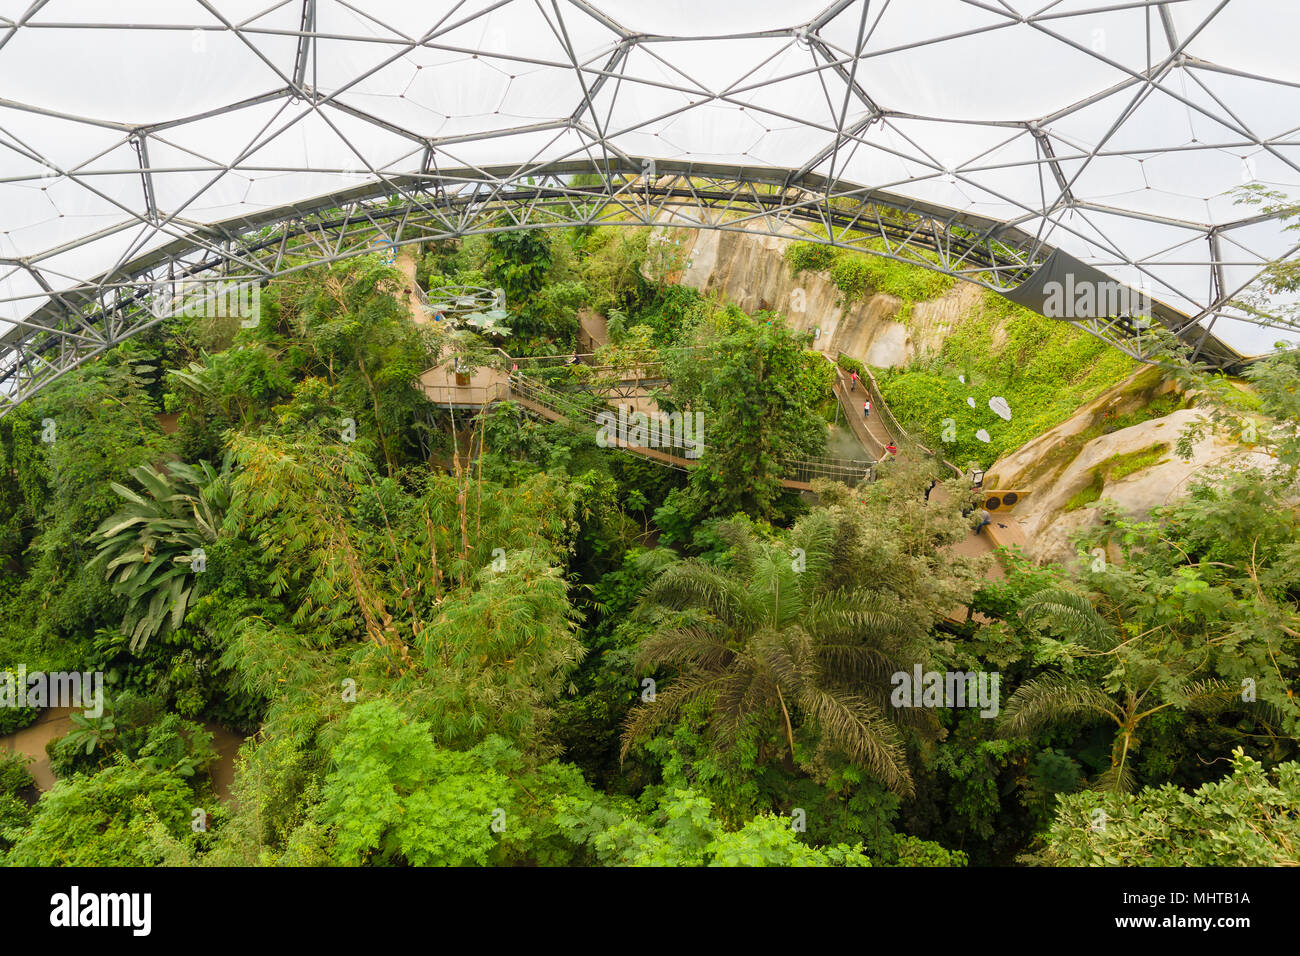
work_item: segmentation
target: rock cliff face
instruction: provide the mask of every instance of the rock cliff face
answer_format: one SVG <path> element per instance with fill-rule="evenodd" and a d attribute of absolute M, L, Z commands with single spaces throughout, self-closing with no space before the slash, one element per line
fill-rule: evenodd
<path fill-rule="evenodd" d="M 1097 523 L 1099 503 L 1107 499 L 1128 516 L 1139 517 L 1186 494 L 1196 475 L 1211 466 L 1240 467 L 1267 467 L 1269 459 L 1245 446 L 1208 432 L 1185 460 L 1174 450 L 1184 426 L 1205 416 L 1195 408 L 1177 408 L 1170 413 L 1110 431 L 1108 422 L 1122 421 L 1155 400 L 1176 398 L 1155 369 L 1143 369 L 1063 422 L 996 462 L 988 471 L 986 486 L 1032 491 L 1013 513 L 1028 537 L 1028 554 L 1037 560 L 1068 560 L 1076 554 L 1071 538 L 1079 530 Z"/>
<path fill-rule="evenodd" d="M 669 241 L 679 244 L 689 261 L 680 279 L 683 284 L 707 291 L 717 291 L 746 311 L 770 309 L 784 314 L 795 328 L 819 332 L 813 347 L 832 356 L 841 351 L 876 367 L 904 366 L 919 353 L 939 346 L 956 319 L 977 305 L 983 290 L 961 281 L 940 299 L 915 303 L 906 324 L 894 320 L 904 302 L 886 294 L 875 294 L 846 308 L 841 305 L 842 295 L 826 275 L 807 271 L 793 277 L 783 258 L 790 239 L 701 230 L 675 229 L 668 232 Z"/>
<path fill-rule="evenodd" d="M 1080 528 L 1097 523 L 1097 504 L 1108 499 L 1130 516 L 1140 516 L 1187 493 L 1193 476 L 1210 466 L 1255 467 L 1267 465 L 1268 458 L 1211 433 L 1195 446 L 1189 459 L 1181 459 L 1174 450 L 1182 429 L 1203 414 L 1184 405 L 1154 369 L 1143 369 L 1079 410 L 1075 415 L 996 462 L 989 470 L 985 487 L 1031 491 L 1014 513 L 1029 540 L 1028 555 L 1038 560 L 1068 560 L 1076 553 L 1070 539 Z M 679 281 L 704 291 L 716 291 L 748 312 L 767 308 L 784 314 L 795 328 L 820 331 L 813 347 L 832 356 L 841 351 L 874 366 L 904 366 L 922 352 L 937 349 L 958 319 L 979 305 L 982 289 L 960 281 L 943 298 L 915 303 L 905 324 L 896 320 L 903 301 L 880 293 L 844 308 L 841 294 L 826 275 L 806 271 L 795 278 L 783 259 L 791 239 L 688 229 L 667 229 L 665 237 L 682 249 L 687 263 Z M 1150 415 L 1152 402 L 1171 409 L 1168 413 Z M 1126 419 L 1137 422 L 1121 428 Z"/>

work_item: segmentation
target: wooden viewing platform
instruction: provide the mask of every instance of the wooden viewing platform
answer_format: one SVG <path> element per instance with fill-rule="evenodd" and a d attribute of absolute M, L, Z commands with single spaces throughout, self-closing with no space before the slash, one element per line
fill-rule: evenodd
<path fill-rule="evenodd" d="M 509 376 L 503 371 L 486 367 L 475 370 L 470 376 L 467 384 L 459 384 L 453 368 L 440 365 L 430 369 L 421 375 L 420 382 L 426 396 L 435 404 L 457 408 L 477 409 L 509 397 Z"/>

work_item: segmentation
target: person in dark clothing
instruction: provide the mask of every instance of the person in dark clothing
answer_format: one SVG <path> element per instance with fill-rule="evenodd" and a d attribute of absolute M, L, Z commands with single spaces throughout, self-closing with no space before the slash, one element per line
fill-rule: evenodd
<path fill-rule="evenodd" d="M 925 492 L 925 499 L 928 503 L 931 494 L 938 483 L 938 478 L 932 478 Z"/>

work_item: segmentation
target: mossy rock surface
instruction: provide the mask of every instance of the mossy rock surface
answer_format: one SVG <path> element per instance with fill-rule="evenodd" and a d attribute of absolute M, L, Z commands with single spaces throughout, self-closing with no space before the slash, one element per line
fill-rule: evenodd
<path fill-rule="evenodd" d="M 1068 512 L 1074 511 L 1100 500 L 1108 483 L 1120 480 L 1138 472 L 1162 463 L 1169 451 L 1169 443 L 1157 442 L 1145 448 L 1126 453 L 1115 454 L 1091 469 L 1091 481 L 1066 502 L 1063 511 Z"/>

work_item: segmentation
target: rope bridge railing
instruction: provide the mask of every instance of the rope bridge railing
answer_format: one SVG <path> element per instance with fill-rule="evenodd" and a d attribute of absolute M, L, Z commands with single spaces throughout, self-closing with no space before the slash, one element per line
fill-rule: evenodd
<path fill-rule="evenodd" d="M 958 476 L 963 474 L 963 470 L 951 462 L 940 457 L 937 453 L 910 435 L 897 420 L 881 392 L 878 384 L 871 370 L 864 364 L 862 381 L 872 402 L 872 408 L 887 433 L 901 451 L 910 451 L 913 457 L 934 459 L 953 471 Z"/>
<path fill-rule="evenodd" d="M 799 459 L 785 458 L 780 459 L 785 468 L 784 477 L 791 480 L 809 483 L 816 479 L 823 479 L 837 481 L 852 487 L 864 481 L 875 480 L 875 462 L 870 460 L 827 458 L 829 457 L 815 457 L 808 459 Z"/>
<path fill-rule="evenodd" d="M 617 445 L 642 445 L 664 452 L 679 452 L 681 457 L 693 463 L 706 453 L 707 447 L 702 439 L 700 429 L 686 419 L 690 413 L 644 413 L 646 418 L 643 423 L 634 412 L 618 413 L 606 406 L 594 407 L 575 401 L 572 396 L 528 377 L 516 370 L 511 372 L 508 383 L 511 396 L 523 398 L 568 420 L 584 421 L 599 428 L 608 428 Z M 875 462 L 869 459 L 850 459 L 826 456 L 814 456 L 806 458 L 781 458 L 784 479 L 808 483 L 816 479 L 839 481 L 851 486 L 873 478 Z"/>

